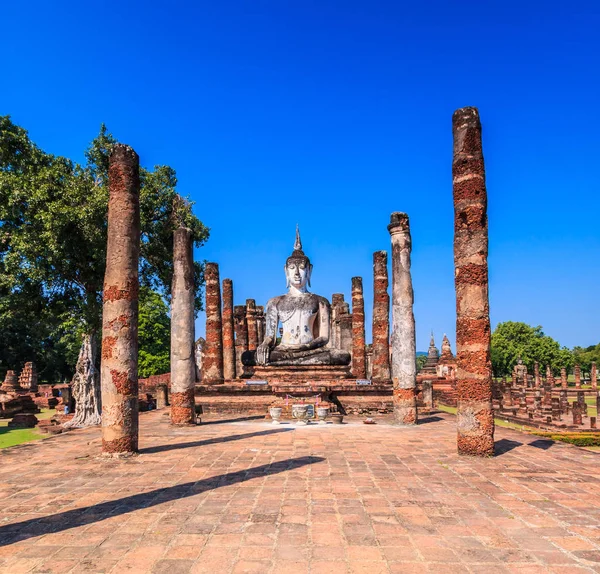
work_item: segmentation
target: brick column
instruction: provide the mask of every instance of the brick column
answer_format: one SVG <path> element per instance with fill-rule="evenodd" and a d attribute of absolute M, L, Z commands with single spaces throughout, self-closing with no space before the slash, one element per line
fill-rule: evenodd
<path fill-rule="evenodd" d="M 467 107 L 455 111 L 453 115 L 454 154 L 452 167 L 455 220 L 454 249 L 457 322 L 457 395 L 458 399 L 457 420 L 457 445 L 459 454 L 483 456 L 494 455 L 494 422 L 492 404 L 492 378 L 490 354 L 490 330 L 487 257 L 488 247 L 487 197 L 479 115 L 476 108 Z"/>
<path fill-rule="evenodd" d="M 195 322 L 194 313 L 195 301 L 193 247 L 192 231 L 188 228 L 180 227 L 174 231 L 173 244 L 173 268 L 171 314 L 171 394 L 170 398 L 171 410 L 171 422 L 177 425 L 194 424 L 196 420 L 194 392 L 196 375 L 195 358 Z"/>
<path fill-rule="evenodd" d="M 358 379 L 365 379 L 366 375 L 365 362 L 365 328 L 364 305 L 362 277 L 352 277 L 352 375 Z"/>
<path fill-rule="evenodd" d="M 538 389 L 541 385 L 541 378 L 539 368 L 539 364 L 536 360 L 536 362 L 534 362 L 534 386 Z"/>
<path fill-rule="evenodd" d="M 562 388 L 568 388 L 568 382 L 567 371 L 565 367 L 562 367 L 561 370 L 561 376 L 560 374 L 561 380 L 561 384 Z"/>
<path fill-rule="evenodd" d="M 339 293 L 334 293 L 331 300 L 330 335 L 329 346 L 332 348 L 341 349 L 340 342 L 341 335 L 340 330 L 340 320 L 339 318 L 344 301 L 344 295 Z"/>
<path fill-rule="evenodd" d="M 140 245 L 139 170 L 139 158 L 135 151 L 128 146 L 117 144 L 110 155 L 109 168 L 108 240 L 103 295 L 101 379 L 102 414 L 102 453 L 108 455 L 130 454 L 138 451 L 138 301 L 139 285 L 138 270 Z"/>
<path fill-rule="evenodd" d="M 546 371 L 546 378 L 547 384 L 553 387 L 555 383 L 554 378 L 551 367 L 547 364 Z"/>
<path fill-rule="evenodd" d="M 388 228 L 391 236 L 392 250 L 392 333 L 391 340 L 392 350 L 391 373 L 393 385 L 393 395 L 394 417 L 397 424 L 408 425 L 417 423 L 417 411 L 415 391 L 416 383 L 416 356 L 415 323 L 413 308 L 414 298 L 411 275 L 411 252 L 412 246 L 408 214 L 395 212 L 391 216 Z"/>
<path fill-rule="evenodd" d="M 597 389 L 597 370 L 596 363 L 592 361 L 591 366 L 590 372 L 591 380 L 591 388 L 595 390 Z M 599 415 L 600 417 L 600 413 L 598 413 Z"/>
<path fill-rule="evenodd" d="M 246 304 L 246 318 L 248 330 L 248 350 L 253 351 L 257 349 L 259 343 L 258 340 L 258 333 L 257 316 L 255 300 L 253 299 L 247 299 Z"/>
<path fill-rule="evenodd" d="M 259 346 L 263 342 L 266 323 L 265 321 L 264 306 L 256 306 L 256 315 L 257 335 L 257 339 Z"/>
<path fill-rule="evenodd" d="M 220 285 L 218 264 L 214 263 L 206 263 L 205 269 L 206 297 L 206 338 L 205 351 L 203 359 L 203 382 L 206 384 L 215 384 L 222 383 L 224 378 L 223 371 L 223 344 Z"/>
<path fill-rule="evenodd" d="M 573 425 L 578 426 L 579 426 L 583 424 L 582 417 L 582 410 L 581 406 L 579 402 L 575 401 L 572 405 L 572 409 Z"/>
<path fill-rule="evenodd" d="M 574 368 L 574 373 L 575 387 L 579 389 L 580 387 L 581 389 L 581 370 L 579 365 L 575 365 Z"/>
<path fill-rule="evenodd" d="M 373 266 L 374 288 L 372 334 L 373 347 L 372 368 L 372 383 L 387 383 L 391 381 L 389 350 L 389 305 L 387 259 L 387 251 L 378 251 L 373 254 Z"/>
<path fill-rule="evenodd" d="M 233 305 L 233 284 L 231 279 L 223 279 L 223 289 L 223 370 L 225 379 L 236 379 L 236 364 L 234 330 Z"/>
<path fill-rule="evenodd" d="M 233 314 L 234 318 L 235 343 L 236 363 L 236 372 L 238 377 L 241 377 L 243 373 L 242 354 L 248 350 L 248 328 L 246 318 L 246 307 L 242 305 L 240 306 L 235 306 Z"/>

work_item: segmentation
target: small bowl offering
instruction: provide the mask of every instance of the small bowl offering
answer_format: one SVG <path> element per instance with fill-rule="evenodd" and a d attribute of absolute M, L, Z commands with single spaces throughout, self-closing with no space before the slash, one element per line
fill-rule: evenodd
<path fill-rule="evenodd" d="M 375 420 L 373 418 L 369 417 L 362 422 L 365 424 L 376 424 Z"/>

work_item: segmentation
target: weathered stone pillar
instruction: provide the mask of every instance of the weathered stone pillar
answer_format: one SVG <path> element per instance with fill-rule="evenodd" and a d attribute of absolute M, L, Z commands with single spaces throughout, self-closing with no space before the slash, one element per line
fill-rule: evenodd
<path fill-rule="evenodd" d="M 352 375 L 358 379 L 365 379 L 366 375 L 365 362 L 365 328 L 364 305 L 362 277 L 352 277 Z"/>
<path fill-rule="evenodd" d="M 344 303 L 338 318 L 339 327 L 338 332 L 339 337 L 337 349 L 338 348 L 351 354 L 352 352 L 352 316 L 349 310 L 349 303 Z"/>
<path fill-rule="evenodd" d="M 562 388 L 568 388 L 568 382 L 567 371 L 565 367 L 561 367 L 561 384 Z"/>
<path fill-rule="evenodd" d="M 581 388 L 581 370 L 579 365 L 575 365 L 574 368 L 574 375 L 575 387 L 577 388 Z"/>
<path fill-rule="evenodd" d="M 138 452 L 138 301 L 139 285 L 138 270 L 140 245 L 139 170 L 139 157 L 133 149 L 126 145 L 116 144 L 109 158 L 109 181 L 108 236 L 103 296 L 101 379 L 102 421 L 102 450 L 105 455 L 116 455 Z"/>
<path fill-rule="evenodd" d="M 238 377 L 241 377 L 243 373 L 242 354 L 248 350 L 248 328 L 246 318 L 246 307 L 242 305 L 234 307 L 234 320 L 235 342 L 236 364 L 236 372 Z"/>
<path fill-rule="evenodd" d="M 591 382 L 591 388 L 595 390 L 597 389 L 597 370 L 596 363 L 592 361 L 591 366 L 590 372 Z"/>
<path fill-rule="evenodd" d="M 161 409 L 165 408 L 168 404 L 168 389 L 167 385 L 163 383 L 164 384 L 158 384 L 156 388 L 156 393 L 157 397 L 156 402 L 156 408 Z"/>
<path fill-rule="evenodd" d="M 252 351 L 257 349 L 258 345 L 258 329 L 256 311 L 256 305 L 254 299 L 247 299 L 246 304 L 246 319 L 248 330 L 248 350 Z"/>
<path fill-rule="evenodd" d="M 392 252 L 392 334 L 391 339 L 392 351 L 391 374 L 393 385 L 393 395 L 394 417 L 397 423 L 403 425 L 417 424 L 417 411 L 415 391 L 416 383 L 416 353 L 415 324 L 413 308 L 414 297 L 411 274 L 411 255 L 412 245 L 408 215 L 404 213 L 394 212 L 391 216 L 388 228 L 391 236 Z"/>
<path fill-rule="evenodd" d="M 458 433 L 457 442 L 459 454 L 483 456 L 494 455 L 494 422 L 492 404 L 492 378 L 490 354 L 490 330 L 487 257 L 488 249 L 487 196 L 479 114 L 476 108 L 466 107 L 453 112 L 454 153 L 452 170 L 455 219 L 454 249 L 457 322 L 457 395 L 458 399 L 457 420 Z"/>
<path fill-rule="evenodd" d="M 214 263 L 206 263 L 205 270 L 206 308 L 206 335 L 205 352 L 203 360 L 203 383 L 208 384 L 215 384 L 222 383 L 224 378 L 223 371 L 223 351 L 221 301 L 219 271 L 218 264 Z"/>
<path fill-rule="evenodd" d="M 344 295 L 339 293 L 333 293 L 331 301 L 331 312 L 330 323 L 331 321 L 330 334 L 329 347 L 333 348 L 340 349 L 340 340 L 341 336 L 340 329 L 340 316 L 344 302 Z"/>
<path fill-rule="evenodd" d="M 174 231 L 173 240 L 173 270 L 171 310 L 171 387 L 170 403 L 171 407 L 171 423 L 176 425 L 195 424 L 195 403 L 194 394 L 196 375 L 195 352 L 195 320 L 194 316 L 195 298 L 193 253 L 193 241 L 191 229 L 180 227 Z"/>
<path fill-rule="evenodd" d="M 548 386 L 554 386 L 554 378 L 551 367 L 548 364 L 546 367 L 546 382 Z"/>
<path fill-rule="evenodd" d="M 233 305 L 233 284 L 231 279 L 223 279 L 223 339 L 223 370 L 225 379 L 236 379 L 236 360 L 235 347 L 234 328 Z"/>
<path fill-rule="evenodd" d="M 265 327 L 266 325 L 265 321 L 264 306 L 256 306 L 256 315 L 257 337 L 258 345 L 260 345 L 264 338 Z"/>
<path fill-rule="evenodd" d="M 580 404 L 576 401 L 572 404 L 572 409 L 573 425 L 578 426 L 579 426 L 583 424 L 582 417 L 582 409 Z"/>
<path fill-rule="evenodd" d="M 387 251 L 378 251 L 373 254 L 373 266 L 374 288 L 372 334 L 373 347 L 372 368 L 372 383 L 390 383 L 389 332 L 389 307 L 390 303 L 388 289 Z"/>
<path fill-rule="evenodd" d="M 541 378 L 539 368 L 539 364 L 536 360 L 536 362 L 534 362 L 534 386 L 538 389 L 541 385 Z"/>

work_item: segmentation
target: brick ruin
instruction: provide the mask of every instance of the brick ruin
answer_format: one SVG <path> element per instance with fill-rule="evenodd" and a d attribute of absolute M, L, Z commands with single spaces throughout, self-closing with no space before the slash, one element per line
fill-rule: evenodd
<path fill-rule="evenodd" d="M 365 327 L 364 304 L 362 277 L 353 277 L 351 281 L 352 291 L 352 318 L 351 322 L 352 326 L 352 374 L 358 379 L 366 379 L 365 335 Z"/>
<path fill-rule="evenodd" d="M 136 152 L 127 145 L 116 144 L 110 156 L 109 172 L 108 240 L 103 295 L 101 374 L 102 412 L 102 452 L 106 455 L 118 455 L 138 452 L 138 304 L 139 282 L 140 218 L 139 195 L 140 191 L 139 158 Z"/>
<path fill-rule="evenodd" d="M 454 111 L 453 120 L 454 153 L 452 167 L 455 221 L 454 234 L 455 286 L 456 291 L 457 383 L 458 406 L 457 411 L 457 444 L 459 454 L 483 456 L 492 456 L 494 452 L 494 421 L 492 407 L 492 378 L 490 352 L 491 334 L 489 309 L 487 256 L 488 246 L 487 197 L 479 115 L 476 108 L 467 107 Z"/>
<path fill-rule="evenodd" d="M 180 227 L 174 231 L 173 240 L 173 274 L 171 294 L 171 392 L 168 400 L 171 405 L 171 422 L 177 425 L 194 424 L 196 420 L 195 411 L 195 386 L 196 376 L 195 353 L 195 319 L 194 314 L 195 300 L 193 252 L 193 243 L 192 232 L 189 228 Z M 161 402 L 166 402 L 161 392 Z"/>
<path fill-rule="evenodd" d="M 522 363 L 517 363 L 510 378 L 505 377 L 493 380 L 493 405 L 495 416 L 506 420 L 540 428 L 564 430 L 593 430 L 597 428 L 596 417 L 588 416 L 588 402 L 600 406 L 600 397 L 597 387 L 591 378 L 589 388 L 583 389 L 581 378 L 571 386 L 555 379 L 549 366 L 545 370 L 545 376 L 535 374 L 540 369 L 534 365 L 534 376 L 528 375 L 527 370 Z M 563 367 L 560 371 L 565 373 L 566 378 L 567 369 Z"/>
<path fill-rule="evenodd" d="M 222 383 L 224 379 L 223 368 L 223 350 L 222 327 L 221 299 L 219 273 L 219 266 L 215 263 L 206 263 L 205 269 L 206 311 L 206 340 L 203 358 L 203 364 L 202 381 L 208 384 L 217 384 Z"/>
<path fill-rule="evenodd" d="M 372 346 L 373 352 L 371 362 L 371 380 L 375 383 L 391 383 L 390 367 L 389 326 L 390 302 L 388 291 L 388 264 L 386 251 L 378 251 L 373 254 L 373 275 L 374 283 L 373 294 L 372 337 Z"/>
<path fill-rule="evenodd" d="M 405 213 L 396 212 L 391 214 L 391 219 L 388 228 L 391 237 L 392 247 L 392 275 L 393 279 L 392 298 L 393 329 L 392 334 L 392 366 L 391 373 L 393 384 L 393 398 L 395 419 L 398 424 L 407 425 L 416 424 L 418 417 L 415 393 L 416 383 L 416 346 L 415 323 L 413 308 L 414 298 L 410 268 L 412 244 L 410 232 L 409 219 Z"/>
<path fill-rule="evenodd" d="M 351 304 L 339 293 L 332 294 L 329 348 L 351 354 L 351 368 L 317 364 L 306 368 L 266 368 L 242 361 L 243 355 L 256 350 L 266 335 L 265 309 L 249 298 L 244 305 L 234 305 L 233 280 L 224 278 L 221 289 L 218 264 L 208 262 L 205 267 L 206 293 L 206 340 L 194 341 L 194 292 L 191 230 L 183 228 L 175 230 L 171 349 L 172 372 L 137 381 L 137 317 L 139 238 L 139 159 L 131 148 L 118 144 L 110 156 L 108 240 L 104 295 L 102 346 L 103 453 L 126 454 L 138 451 L 138 410 L 170 405 L 173 424 L 194 424 L 196 411 L 243 414 L 266 413 L 269 406 L 280 405 L 288 412 L 296 400 L 346 413 L 368 414 L 393 412 L 397 424 L 416 424 L 419 410 L 433 407 L 434 398 L 457 406 L 457 445 L 459 454 L 486 456 L 493 455 L 494 415 L 512 420 L 567 429 L 596 429 L 596 417 L 588 416 L 588 402 L 593 401 L 600 408 L 596 364 L 591 365 L 590 389 L 585 387 L 578 364 L 574 370 L 574 388 L 570 388 L 565 367 L 557 380 L 548 366 L 544 374 L 536 362 L 531 376 L 520 360 L 510 379 L 492 381 L 491 369 L 487 253 L 487 198 L 479 116 L 476 108 L 462 108 L 453 114 L 454 155 L 452 168 L 455 221 L 454 249 L 457 329 L 457 352 L 455 358 L 446 334 L 439 354 L 432 336 L 425 368 L 417 375 L 412 283 L 410 270 L 411 240 L 408 215 L 395 211 L 390 220 L 392 284 L 391 291 L 392 332 L 390 337 L 390 300 L 386 250 L 373 253 L 373 341 L 366 345 L 363 282 L 361 277 L 351 278 Z M 27 363 L 20 376 L 9 370 L 0 391 L 0 417 L 14 408 L 33 413 L 38 403 L 59 408 L 73 405 L 69 385 L 49 387 L 38 384 L 34 363 Z"/>

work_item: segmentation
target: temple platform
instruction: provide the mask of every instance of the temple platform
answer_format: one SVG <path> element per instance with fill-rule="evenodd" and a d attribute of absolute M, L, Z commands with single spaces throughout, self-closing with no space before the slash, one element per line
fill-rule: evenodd
<path fill-rule="evenodd" d="M 350 366 L 313 365 L 297 366 L 257 366 L 251 367 L 253 372 L 250 377 L 251 380 L 264 380 L 270 383 L 292 382 L 304 384 L 308 384 L 314 381 L 336 381 L 339 379 L 352 379 L 352 375 L 350 371 Z"/>
<path fill-rule="evenodd" d="M 364 384 L 356 379 L 319 380 L 311 383 L 305 383 L 294 381 L 270 382 L 253 379 L 237 379 L 214 385 L 196 384 L 195 389 L 196 402 L 202 414 L 255 415 L 266 415 L 271 406 L 287 406 L 299 402 L 317 406 L 326 404 L 343 414 L 371 415 L 391 413 L 393 409 L 391 384 Z M 417 399 L 422 408 L 432 408 L 432 402 L 419 384 L 417 391 Z"/>

